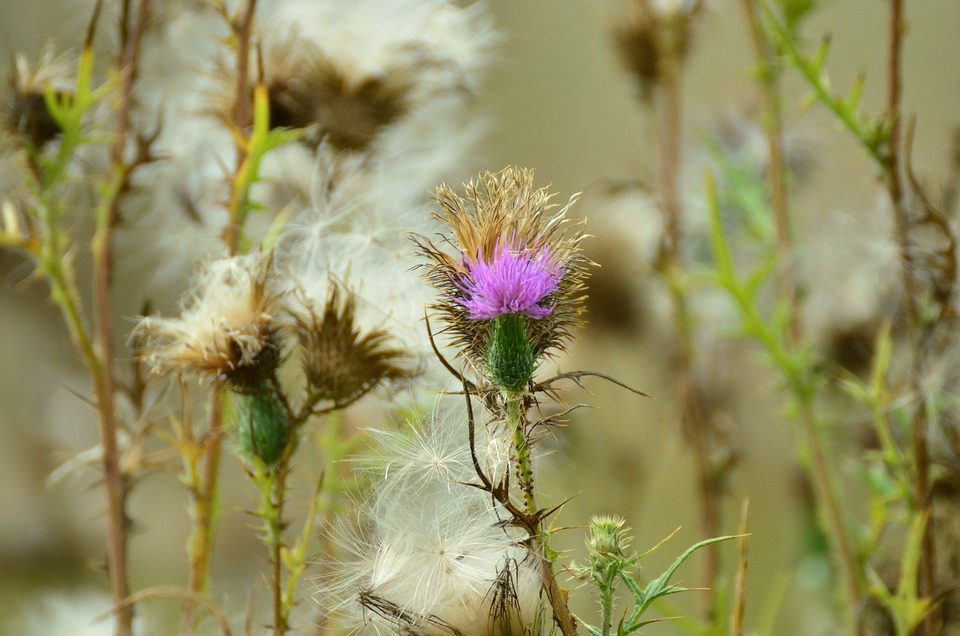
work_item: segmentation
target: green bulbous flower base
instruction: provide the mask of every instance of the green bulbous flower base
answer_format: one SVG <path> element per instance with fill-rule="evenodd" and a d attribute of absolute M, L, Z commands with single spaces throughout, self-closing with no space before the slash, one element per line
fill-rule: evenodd
<path fill-rule="evenodd" d="M 505 390 L 512 392 L 524 392 L 532 380 L 536 361 L 527 333 L 526 318 L 519 314 L 506 314 L 496 317 L 486 356 L 488 378 L 495 384 Z"/>
<path fill-rule="evenodd" d="M 273 390 L 266 389 L 249 393 L 234 393 L 233 397 L 236 425 L 236 438 L 241 454 L 250 458 L 258 458 L 268 467 L 274 466 L 282 457 L 289 442 L 290 426 L 285 408 Z"/>

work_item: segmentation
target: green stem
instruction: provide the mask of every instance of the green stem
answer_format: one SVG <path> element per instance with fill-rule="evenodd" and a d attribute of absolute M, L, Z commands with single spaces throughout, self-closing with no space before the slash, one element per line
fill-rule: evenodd
<path fill-rule="evenodd" d="M 217 515 L 218 476 L 222 444 L 224 393 L 222 387 L 214 387 L 211 397 L 211 410 L 209 428 L 203 442 L 201 455 L 192 462 L 189 475 L 193 506 L 192 515 L 192 529 L 189 544 L 190 570 L 188 584 L 190 591 L 199 596 L 206 593 L 210 584 L 210 568 Z M 184 604 L 184 612 L 181 627 L 181 634 L 193 634 L 196 603 L 189 601 Z M 200 458 L 205 458 L 201 475 Z"/>
<path fill-rule="evenodd" d="M 339 508 L 342 489 L 337 473 L 340 462 L 356 449 L 356 441 L 342 439 L 342 413 L 336 410 L 327 417 L 323 432 L 317 441 L 323 457 L 323 470 L 319 479 L 298 539 L 287 555 L 286 564 L 288 573 L 283 600 L 283 604 L 287 612 L 296 604 L 296 592 L 307 566 L 307 550 L 312 539 L 319 519 L 332 519 Z"/>
<path fill-rule="evenodd" d="M 829 528 L 831 537 L 847 589 L 851 628 L 856 626 L 860 600 L 860 589 L 859 566 L 850 545 L 846 528 L 835 493 L 834 480 L 825 457 L 818 430 L 812 399 L 798 399 L 799 414 L 807 439 L 807 444 L 811 454 L 812 470 L 817 487 L 820 492 L 820 500 Z"/>
<path fill-rule="evenodd" d="M 525 417 L 524 406 L 526 394 L 522 392 L 503 391 L 507 415 L 507 423 L 512 429 L 514 447 L 517 463 L 517 476 L 523 494 L 526 517 L 524 521 L 532 530 L 530 551 L 541 561 L 541 575 L 543 588 L 553 609 L 554 619 L 564 636 L 576 636 L 576 622 L 567 605 L 567 594 L 557 583 L 554 569 L 555 553 L 549 549 L 548 537 L 539 518 L 534 493 L 534 485 L 531 456 L 525 429 Z M 538 520 L 534 528 L 533 520 Z"/>
<path fill-rule="evenodd" d="M 602 618 L 602 636 L 610 636 L 612 625 L 612 617 L 614 598 L 614 588 L 616 572 L 614 570 L 612 565 L 608 565 L 607 569 L 602 580 L 600 581 L 599 590 Z"/>
<path fill-rule="evenodd" d="M 257 465 L 254 477 L 259 491 L 260 507 L 258 514 L 263 522 L 264 542 L 270 552 L 272 569 L 271 591 L 273 603 L 273 636 L 281 636 L 289 631 L 288 613 L 283 601 L 283 511 L 285 500 L 285 488 L 287 472 L 285 465 L 269 469 L 260 460 L 256 460 Z"/>
<path fill-rule="evenodd" d="M 711 238 L 717 270 L 717 283 L 727 291 L 738 309 L 745 333 L 759 343 L 784 378 L 799 410 L 798 415 L 806 436 L 812 462 L 809 469 L 819 492 L 818 500 L 833 538 L 835 553 L 844 577 L 849 597 L 849 608 L 855 625 L 860 597 L 859 565 L 849 544 L 847 532 L 833 486 L 833 479 L 821 445 L 814 408 L 818 385 L 814 372 L 801 354 L 793 352 L 771 325 L 764 319 L 748 286 L 738 276 L 723 228 L 713 175 L 709 173 L 706 186 L 711 228 Z"/>
<path fill-rule="evenodd" d="M 512 431 L 514 447 L 517 463 L 517 474 L 521 490 L 523 494 L 525 507 L 527 514 L 532 515 L 536 514 L 537 508 L 534 496 L 534 490 L 532 464 L 528 441 L 526 437 L 525 424 L 521 406 L 524 401 L 525 395 L 521 393 L 511 393 L 506 393 L 507 422 Z"/>

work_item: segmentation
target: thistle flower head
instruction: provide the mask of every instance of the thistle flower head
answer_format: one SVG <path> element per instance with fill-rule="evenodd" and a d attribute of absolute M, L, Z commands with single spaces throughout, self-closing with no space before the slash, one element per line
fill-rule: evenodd
<path fill-rule="evenodd" d="M 468 310 L 468 317 L 473 320 L 490 320 L 506 314 L 522 314 L 537 321 L 552 314 L 553 306 L 543 306 L 543 301 L 556 290 L 563 271 L 550 260 L 549 248 L 544 247 L 533 254 L 501 244 L 497 246 L 492 259 L 488 262 L 479 257 L 464 259 L 464 275 L 458 285 L 464 297 L 456 300 Z"/>
<path fill-rule="evenodd" d="M 693 18 L 700 10 L 702 2 L 695 0 L 626 0 L 623 12 L 618 18 L 613 31 L 614 41 L 623 66 L 633 76 L 644 99 L 651 99 L 654 90 L 662 79 L 670 58 L 675 57 L 679 62 L 684 59 L 689 49 L 690 39 L 690 24 Z"/>
<path fill-rule="evenodd" d="M 598 515 L 591 518 L 590 525 L 590 537 L 587 542 L 587 546 L 592 558 L 608 559 L 612 557 L 617 558 L 625 556 L 631 540 L 629 528 L 624 518 L 618 515 Z"/>
<path fill-rule="evenodd" d="M 389 345 L 389 334 L 381 330 L 362 333 L 355 320 L 356 300 L 352 293 L 331 281 L 327 298 L 322 310 L 318 311 L 309 298 L 301 297 L 300 307 L 290 309 L 294 320 L 294 330 L 302 350 L 303 366 L 310 392 L 319 399 L 337 404 L 348 404 L 358 399 L 383 382 L 396 381 L 411 377 L 414 372 L 405 366 L 404 352 Z"/>
<path fill-rule="evenodd" d="M 379 180 L 362 168 L 359 155 L 352 155 L 318 163 L 320 182 L 309 206 L 302 210 L 283 232 L 276 248 L 278 268 L 289 273 L 287 291 L 294 304 L 305 305 L 295 312 L 305 316 L 307 304 L 321 314 L 335 286 L 350 288 L 351 319 L 355 329 L 364 334 L 387 331 L 391 334 L 390 348 L 404 350 L 404 365 L 421 367 L 420 361 L 429 357 L 430 348 L 420 323 L 424 306 L 430 301 L 432 289 L 417 276 L 397 276 L 417 265 L 407 237 L 411 231 L 425 232 L 434 227 L 424 206 L 397 201 L 393 188 L 382 188 Z M 344 300 L 343 293 L 338 293 L 340 303 Z"/>
<path fill-rule="evenodd" d="M 21 139 L 34 148 L 41 148 L 56 137 L 60 132 L 59 126 L 47 108 L 45 94 L 47 90 L 52 90 L 54 95 L 59 97 L 72 91 L 73 75 L 73 66 L 67 63 L 65 58 L 55 58 L 51 49 L 47 49 L 39 63 L 31 67 L 24 55 L 18 54 L 15 59 L 15 65 L 2 100 L 2 128 L 14 138 Z"/>
<path fill-rule="evenodd" d="M 295 38 L 276 46 L 267 65 L 271 127 L 286 127 L 307 129 L 303 140 L 314 147 L 324 140 L 337 150 L 365 151 L 377 138 L 380 132 L 403 116 L 407 109 L 414 78 L 414 72 L 407 66 L 390 67 L 378 75 L 359 75 L 339 65 L 312 42 Z"/>
<path fill-rule="evenodd" d="M 179 318 L 142 318 L 133 335 L 143 339 L 145 357 L 156 373 L 181 372 L 227 380 L 238 386 L 252 386 L 275 369 L 279 361 L 279 344 L 272 313 L 277 304 L 277 297 L 269 287 L 270 258 L 261 254 L 217 260 L 208 264 L 200 274 L 184 310 Z"/>
<path fill-rule="evenodd" d="M 582 308 L 586 260 L 579 251 L 583 235 L 579 227 L 571 227 L 565 214 L 576 197 L 552 215 L 548 189 L 533 187 L 533 171 L 509 167 L 498 173 L 485 173 L 465 186 L 465 199 L 443 185 L 435 191 L 440 210 L 435 216 L 449 226 L 453 234 L 443 238 L 454 250 L 453 254 L 422 238 L 416 239 L 422 254 L 430 261 L 427 278 L 442 295 L 434 306 L 443 316 L 461 354 L 482 366 L 491 367 L 490 352 L 498 347 L 511 354 L 519 370 L 509 372 L 505 382 L 521 384 L 543 354 L 562 349 L 572 327 L 578 324 Z M 517 351 L 510 342 L 526 341 L 529 351 Z"/>

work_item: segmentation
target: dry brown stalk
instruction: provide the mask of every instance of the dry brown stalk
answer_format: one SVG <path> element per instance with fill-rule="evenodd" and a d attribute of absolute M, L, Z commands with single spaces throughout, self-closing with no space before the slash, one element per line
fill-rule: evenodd
<path fill-rule="evenodd" d="M 120 604 L 129 596 L 130 590 L 127 574 L 127 541 L 129 524 L 125 509 L 128 490 L 127 476 L 121 470 L 117 439 L 117 423 L 114 408 L 115 387 L 110 306 L 110 293 L 112 278 L 112 239 L 118 201 L 127 184 L 130 173 L 143 158 L 139 156 L 128 163 L 123 156 L 128 141 L 133 87 L 136 78 L 141 42 L 148 16 L 149 0 L 140 0 L 137 7 L 137 19 L 132 34 L 126 40 L 121 59 L 122 84 L 116 129 L 111 154 L 113 167 L 112 186 L 98 210 L 97 230 L 92 243 L 96 316 L 96 340 L 99 351 L 95 365 L 88 365 L 94 378 L 103 461 L 104 481 L 107 497 L 108 565 L 114 602 L 118 605 L 115 633 L 119 636 L 132 634 L 133 606 Z"/>
<path fill-rule="evenodd" d="M 927 435 L 928 421 L 926 402 L 923 398 L 922 375 L 925 356 L 926 327 L 920 325 L 920 299 L 914 277 L 917 266 L 914 259 L 910 241 L 911 220 L 906 200 L 906 189 L 904 185 L 905 159 L 902 149 L 902 114 L 901 110 L 903 37 L 906 30 L 904 14 L 904 0 L 890 0 L 890 9 L 886 116 L 891 125 L 886 147 L 884 178 L 895 214 L 895 232 L 902 263 L 902 281 L 905 298 L 905 327 L 912 360 L 910 385 L 916 399 L 911 423 L 914 475 L 914 495 L 918 514 L 927 518 L 919 564 L 918 591 L 921 597 L 932 597 L 936 595 L 935 572 L 934 519 L 929 475 L 930 461 Z M 926 636 L 933 636 L 939 632 L 939 619 L 934 611 L 923 623 L 920 631 Z"/>
<path fill-rule="evenodd" d="M 694 352 L 692 342 L 692 325 L 687 306 L 686 293 L 679 278 L 683 276 L 683 265 L 680 251 L 683 241 L 683 208 L 680 195 L 681 147 L 683 134 L 682 113 L 682 50 L 679 45 L 687 37 L 671 33 L 675 30 L 688 28 L 687 24 L 671 24 L 660 37 L 661 59 L 660 87 L 662 95 L 660 155 L 660 193 L 665 220 L 665 234 L 660 253 L 658 268 L 669 289 L 673 307 L 673 315 L 680 347 L 678 387 L 683 428 L 694 457 L 700 513 L 700 530 L 704 539 L 719 535 L 721 486 L 711 461 L 711 424 L 696 384 Z M 704 579 L 712 584 L 716 579 L 720 568 L 718 547 L 710 546 L 705 549 Z M 708 620 L 712 617 L 714 605 L 708 597 L 703 606 Z"/>

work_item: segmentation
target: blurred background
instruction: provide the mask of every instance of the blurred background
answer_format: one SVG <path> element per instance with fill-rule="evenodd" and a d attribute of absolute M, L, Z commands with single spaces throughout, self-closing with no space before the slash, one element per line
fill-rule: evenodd
<path fill-rule="evenodd" d="M 681 527 L 668 546 L 649 557 L 648 572 L 655 573 L 699 536 L 694 465 L 678 424 L 678 402 L 672 398 L 674 351 L 668 305 L 649 264 L 660 215 L 647 195 L 656 185 L 658 118 L 637 99 L 635 87 L 618 62 L 610 34 L 618 5 L 597 0 L 493 0 L 487 4 L 504 37 L 475 110 L 489 121 L 489 133 L 471 169 L 497 169 L 510 163 L 530 167 L 563 198 L 582 190 L 576 213 L 588 217 L 589 255 L 601 265 L 592 278 L 589 322 L 568 357 L 555 361 L 558 369 L 601 369 L 655 396 L 642 400 L 600 381 L 587 381 L 588 392 L 569 392 L 570 402 L 588 401 L 596 407 L 579 413 L 549 441 L 541 479 L 542 501 L 556 503 L 577 492 L 560 514 L 557 546 L 582 559 L 583 525 L 593 513 L 623 513 L 636 532 L 635 547 L 641 551 Z M 52 480 L 63 461 L 96 444 L 95 412 L 81 398 L 88 386 L 57 312 L 20 257 L 0 249 L 0 608 L 0 633 L 30 634 L 33 618 L 73 612 L 78 602 L 109 608 L 103 574 L 102 494 L 93 468 Z M 837 601 L 824 591 L 829 563 L 819 557 L 809 523 L 807 488 L 798 463 L 799 433 L 785 416 L 778 380 L 752 346 L 729 338 L 706 343 L 701 364 L 709 399 L 736 459 L 722 504 L 721 531 L 735 533 L 743 501 L 749 498 L 750 566 L 747 584 L 747 626 L 774 619 L 776 634 L 839 634 L 830 610 Z M 807 90 L 790 71 L 785 82 L 787 140 L 804 169 L 790 195 L 809 288 L 806 319 L 825 338 L 859 320 L 858 303 L 868 304 L 891 272 L 871 261 L 889 237 L 890 213 L 874 170 L 861 151 L 818 106 L 800 107 Z M 754 63 L 740 1 L 709 0 L 696 26 L 684 78 L 683 192 L 689 216 L 704 215 L 700 200 L 709 139 L 727 136 L 757 144 Z M 952 0 L 909 1 L 904 76 L 904 111 L 917 116 L 914 164 L 923 181 L 936 185 L 950 176 L 954 133 L 960 120 L 960 4 Z M 865 70 L 864 108 L 879 113 L 883 107 L 887 4 L 878 0 L 835 0 L 820 9 L 805 28 L 812 49 L 822 34 L 833 34 L 828 71 L 841 92 Z M 174 477 L 157 474 L 138 485 L 129 506 L 136 525 L 131 554 L 133 588 L 180 582 L 185 573 L 186 500 Z M 235 460 L 225 462 L 224 507 L 212 578 L 224 587 L 224 608 L 239 615 L 248 604 L 247 585 L 267 569 L 261 546 L 243 509 L 255 506 L 254 495 Z M 90 2 L 0 0 L 0 41 L 6 55 L 19 50 L 36 57 L 48 40 L 73 45 L 89 17 Z M 155 603 L 143 609 L 147 622 L 158 625 L 177 613 L 176 603 Z M 855 444 L 853 415 L 835 422 L 838 444 Z M 697 588 L 702 562 L 694 558 L 682 571 L 679 582 Z M 590 616 L 594 602 L 588 589 L 574 590 L 575 610 Z M 736 545 L 721 551 L 721 570 L 732 580 L 736 565 Z M 703 599 L 692 593 L 675 602 L 682 613 L 700 613 Z M 646 633 L 684 633 L 681 623 L 651 626 Z M 853 459 L 836 467 L 849 480 L 857 468 Z M 130 328 L 138 308 L 126 307 Z M 627 194 L 610 195 L 627 182 Z"/>

